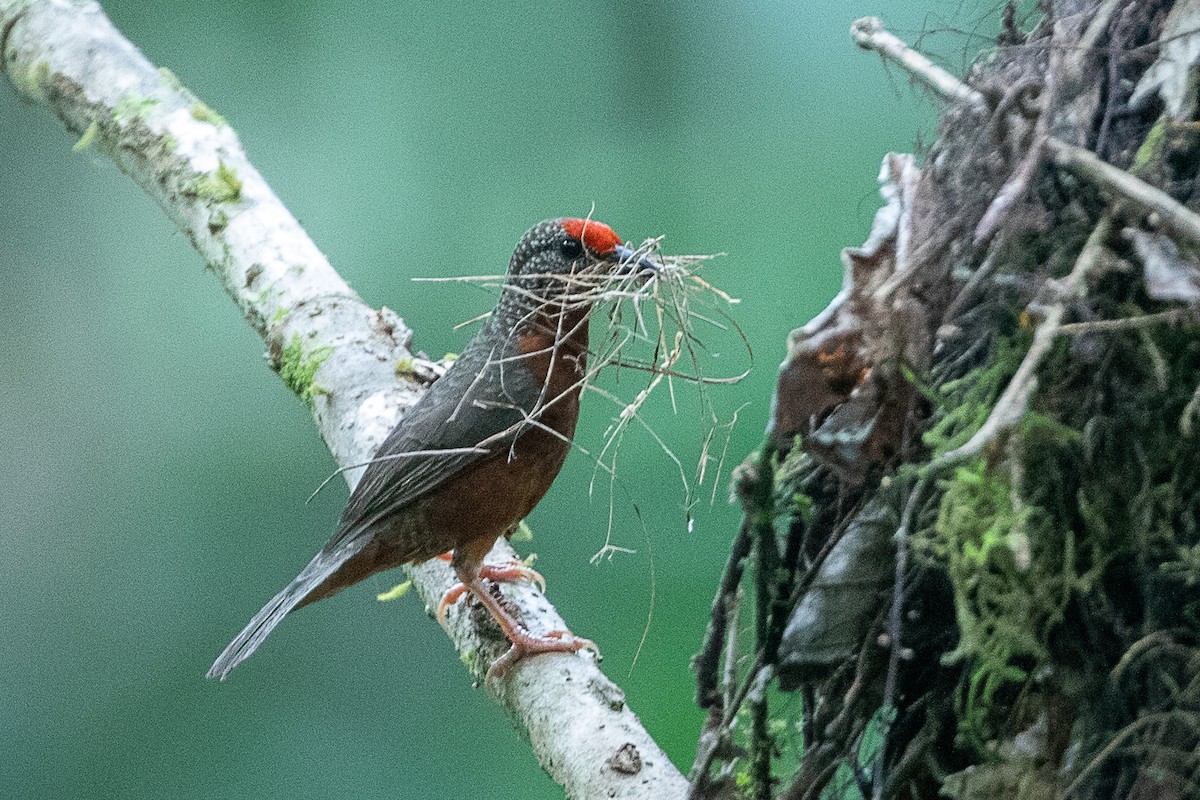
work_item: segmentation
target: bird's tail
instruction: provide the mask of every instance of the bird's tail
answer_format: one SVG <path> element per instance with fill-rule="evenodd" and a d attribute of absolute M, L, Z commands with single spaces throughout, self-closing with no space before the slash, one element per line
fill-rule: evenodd
<path fill-rule="evenodd" d="M 234 668 L 253 654 L 265 639 L 288 613 L 307 601 L 324 596 L 318 592 L 317 597 L 311 597 L 327 580 L 351 558 L 358 553 L 361 547 L 348 547 L 344 544 L 333 553 L 322 551 L 282 590 L 261 609 L 219 655 L 207 673 L 208 678 L 217 678 L 223 681 Z"/>

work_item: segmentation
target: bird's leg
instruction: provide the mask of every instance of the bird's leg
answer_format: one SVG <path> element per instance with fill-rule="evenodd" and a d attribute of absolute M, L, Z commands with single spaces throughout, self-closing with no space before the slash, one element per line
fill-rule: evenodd
<path fill-rule="evenodd" d="M 537 585 L 544 594 L 546 587 L 544 576 L 521 561 L 511 560 L 498 563 L 482 563 L 479 568 L 479 576 L 494 582 L 512 582 L 520 580 Z M 455 593 L 455 599 L 447 602 L 452 605 L 465 590 L 465 584 L 458 584 L 446 594 Z M 454 551 L 447 551 L 434 558 L 449 563 L 453 563 Z"/>
<path fill-rule="evenodd" d="M 503 677 L 508 668 L 523 657 L 544 653 L 574 653 L 586 648 L 599 656 L 598 646 L 590 640 L 575 636 L 568 630 L 552 631 L 544 635 L 536 635 L 529 632 L 519 620 L 508 611 L 480 580 L 476 579 L 472 584 L 467 584 L 467 588 L 489 612 L 511 643 L 511 647 L 491 665 L 487 673 L 487 678 Z"/>
<path fill-rule="evenodd" d="M 582 649 L 588 649 L 599 655 L 598 647 L 593 641 L 574 636 L 568 631 L 553 631 L 544 635 L 533 635 L 490 591 L 483 579 L 495 582 L 521 579 L 536 583 L 544 592 L 545 582 L 541 575 L 518 561 L 501 564 L 481 564 L 486 548 L 469 546 L 455 551 L 451 561 L 461 582 L 450 589 L 439 603 L 437 613 L 438 621 L 444 624 L 446 610 L 466 592 L 471 592 L 488 611 L 513 646 L 488 669 L 487 678 L 501 677 L 512 664 L 525 656 L 553 652 L 576 652 Z"/>
<path fill-rule="evenodd" d="M 494 582 L 514 582 L 519 580 L 536 585 L 544 595 L 546 588 L 545 579 L 540 573 L 521 562 L 516 560 L 499 563 L 482 563 L 478 569 L 478 577 Z M 436 616 L 439 623 L 444 625 L 447 611 L 469 590 L 466 583 L 460 582 L 451 587 L 442 598 L 437 607 Z M 453 551 L 435 556 L 440 561 L 453 562 Z"/>

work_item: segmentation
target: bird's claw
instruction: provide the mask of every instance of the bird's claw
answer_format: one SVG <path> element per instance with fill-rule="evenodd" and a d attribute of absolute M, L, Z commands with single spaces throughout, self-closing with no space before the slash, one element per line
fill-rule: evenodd
<path fill-rule="evenodd" d="M 584 650 L 592 651 L 597 661 L 602 659 L 598 646 L 591 640 L 576 636 L 568 630 L 550 631 L 540 636 L 527 633 L 511 638 L 512 646 L 492 664 L 487 673 L 486 679 L 502 678 L 511 666 L 524 657 L 545 653 L 574 653 Z"/>
<path fill-rule="evenodd" d="M 544 595 L 546 588 L 546 581 L 540 573 L 517 560 L 498 564 L 483 563 L 480 568 L 479 577 L 495 582 L 511 583 L 519 580 L 536 585 Z M 460 582 L 451 587 L 441 599 L 436 610 L 436 620 L 445 627 L 448 609 L 456 603 L 468 589 L 467 585 Z"/>
<path fill-rule="evenodd" d="M 457 583 L 448 590 L 440 600 L 436 610 L 436 618 L 439 624 L 445 627 L 447 614 L 450 607 L 456 603 L 467 590 L 466 584 L 462 583 Z"/>
<path fill-rule="evenodd" d="M 599 661 L 601 657 L 598 646 L 593 641 L 576 636 L 566 630 L 558 630 L 539 635 L 532 634 L 476 580 L 472 584 L 458 583 L 451 587 L 442 598 L 436 610 L 436 619 L 445 627 L 448 609 L 470 590 L 494 617 L 511 644 L 510 648 L 492 664 L 487 673 L 487 679 L 502 678 L 510 667 L 524 657 L 545 653 L 575 653 L 581 650 L 590 650 Z M 535 585 L 544 593 L 546 583 L 541 574 L 519 561 L 509 561 L 497 564 L 484 563 L 479 567 L 478 577 L 494 583 L 524 581 Z"/>
<path fill-rule="evenodd" d="M 484 563 L 480 569 L 479 577 L 495 582 L 513 582 L 519 580 L 536 585 L 544 595 L 546 588 L 546 582 L 544 577 L 537 571 L 519 561 L 509 561 L 498 564 L 492 564 Z"/>

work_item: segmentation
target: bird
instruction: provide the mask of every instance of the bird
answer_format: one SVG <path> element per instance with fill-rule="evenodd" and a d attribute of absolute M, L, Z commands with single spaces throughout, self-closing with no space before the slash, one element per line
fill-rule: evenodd
<path fill-rule="evenodd" d="M 499 675 L 520 658 L 540 653 L 597 650 L 595 644 L 563 630 L 534 636 L 490 591 L 485 581 L 541 580 L 541 576 L 519 563 L 485 564 L 483 559 L 500 536 L 509 536 L 544 496 L 559 473 L 572 446 L 587 366 L 589 317 L 601 292 L 587 290 L 614 279 L 653 280 L 662 266 L 623 242 L 610 226 L 589 218 L 554 218 L 541 221 L 525 233 L 514 250 L 494 311 L 443 376 L 437 379 L 391 430 L 352 492 L 334 534 L 308 565 L 257 613 L 216 659 L 206 676 L 222 680 L 255 651 L 288 613 L 327 597 L 380 571 L 441 557 L 447 559 L 460 582 L 446 594 L 438 608 L 439 621 L 448 606 L 468 592 L 491 614 L 512 645 L 489 669 L 488 677 Z"/>

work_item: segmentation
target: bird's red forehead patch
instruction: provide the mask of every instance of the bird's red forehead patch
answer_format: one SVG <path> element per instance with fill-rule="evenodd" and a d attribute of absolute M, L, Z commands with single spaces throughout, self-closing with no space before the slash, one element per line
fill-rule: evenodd
<path fill-rule="evenodd" d="M 563 225 L 564 230 L 571 236 L 582 241 L 587 247 L 600 254 L 607 254 L 612 252 L 622 241 L 618 235 L 607 225 L 596 220 L 573 218 L 564 220 Z"/>

